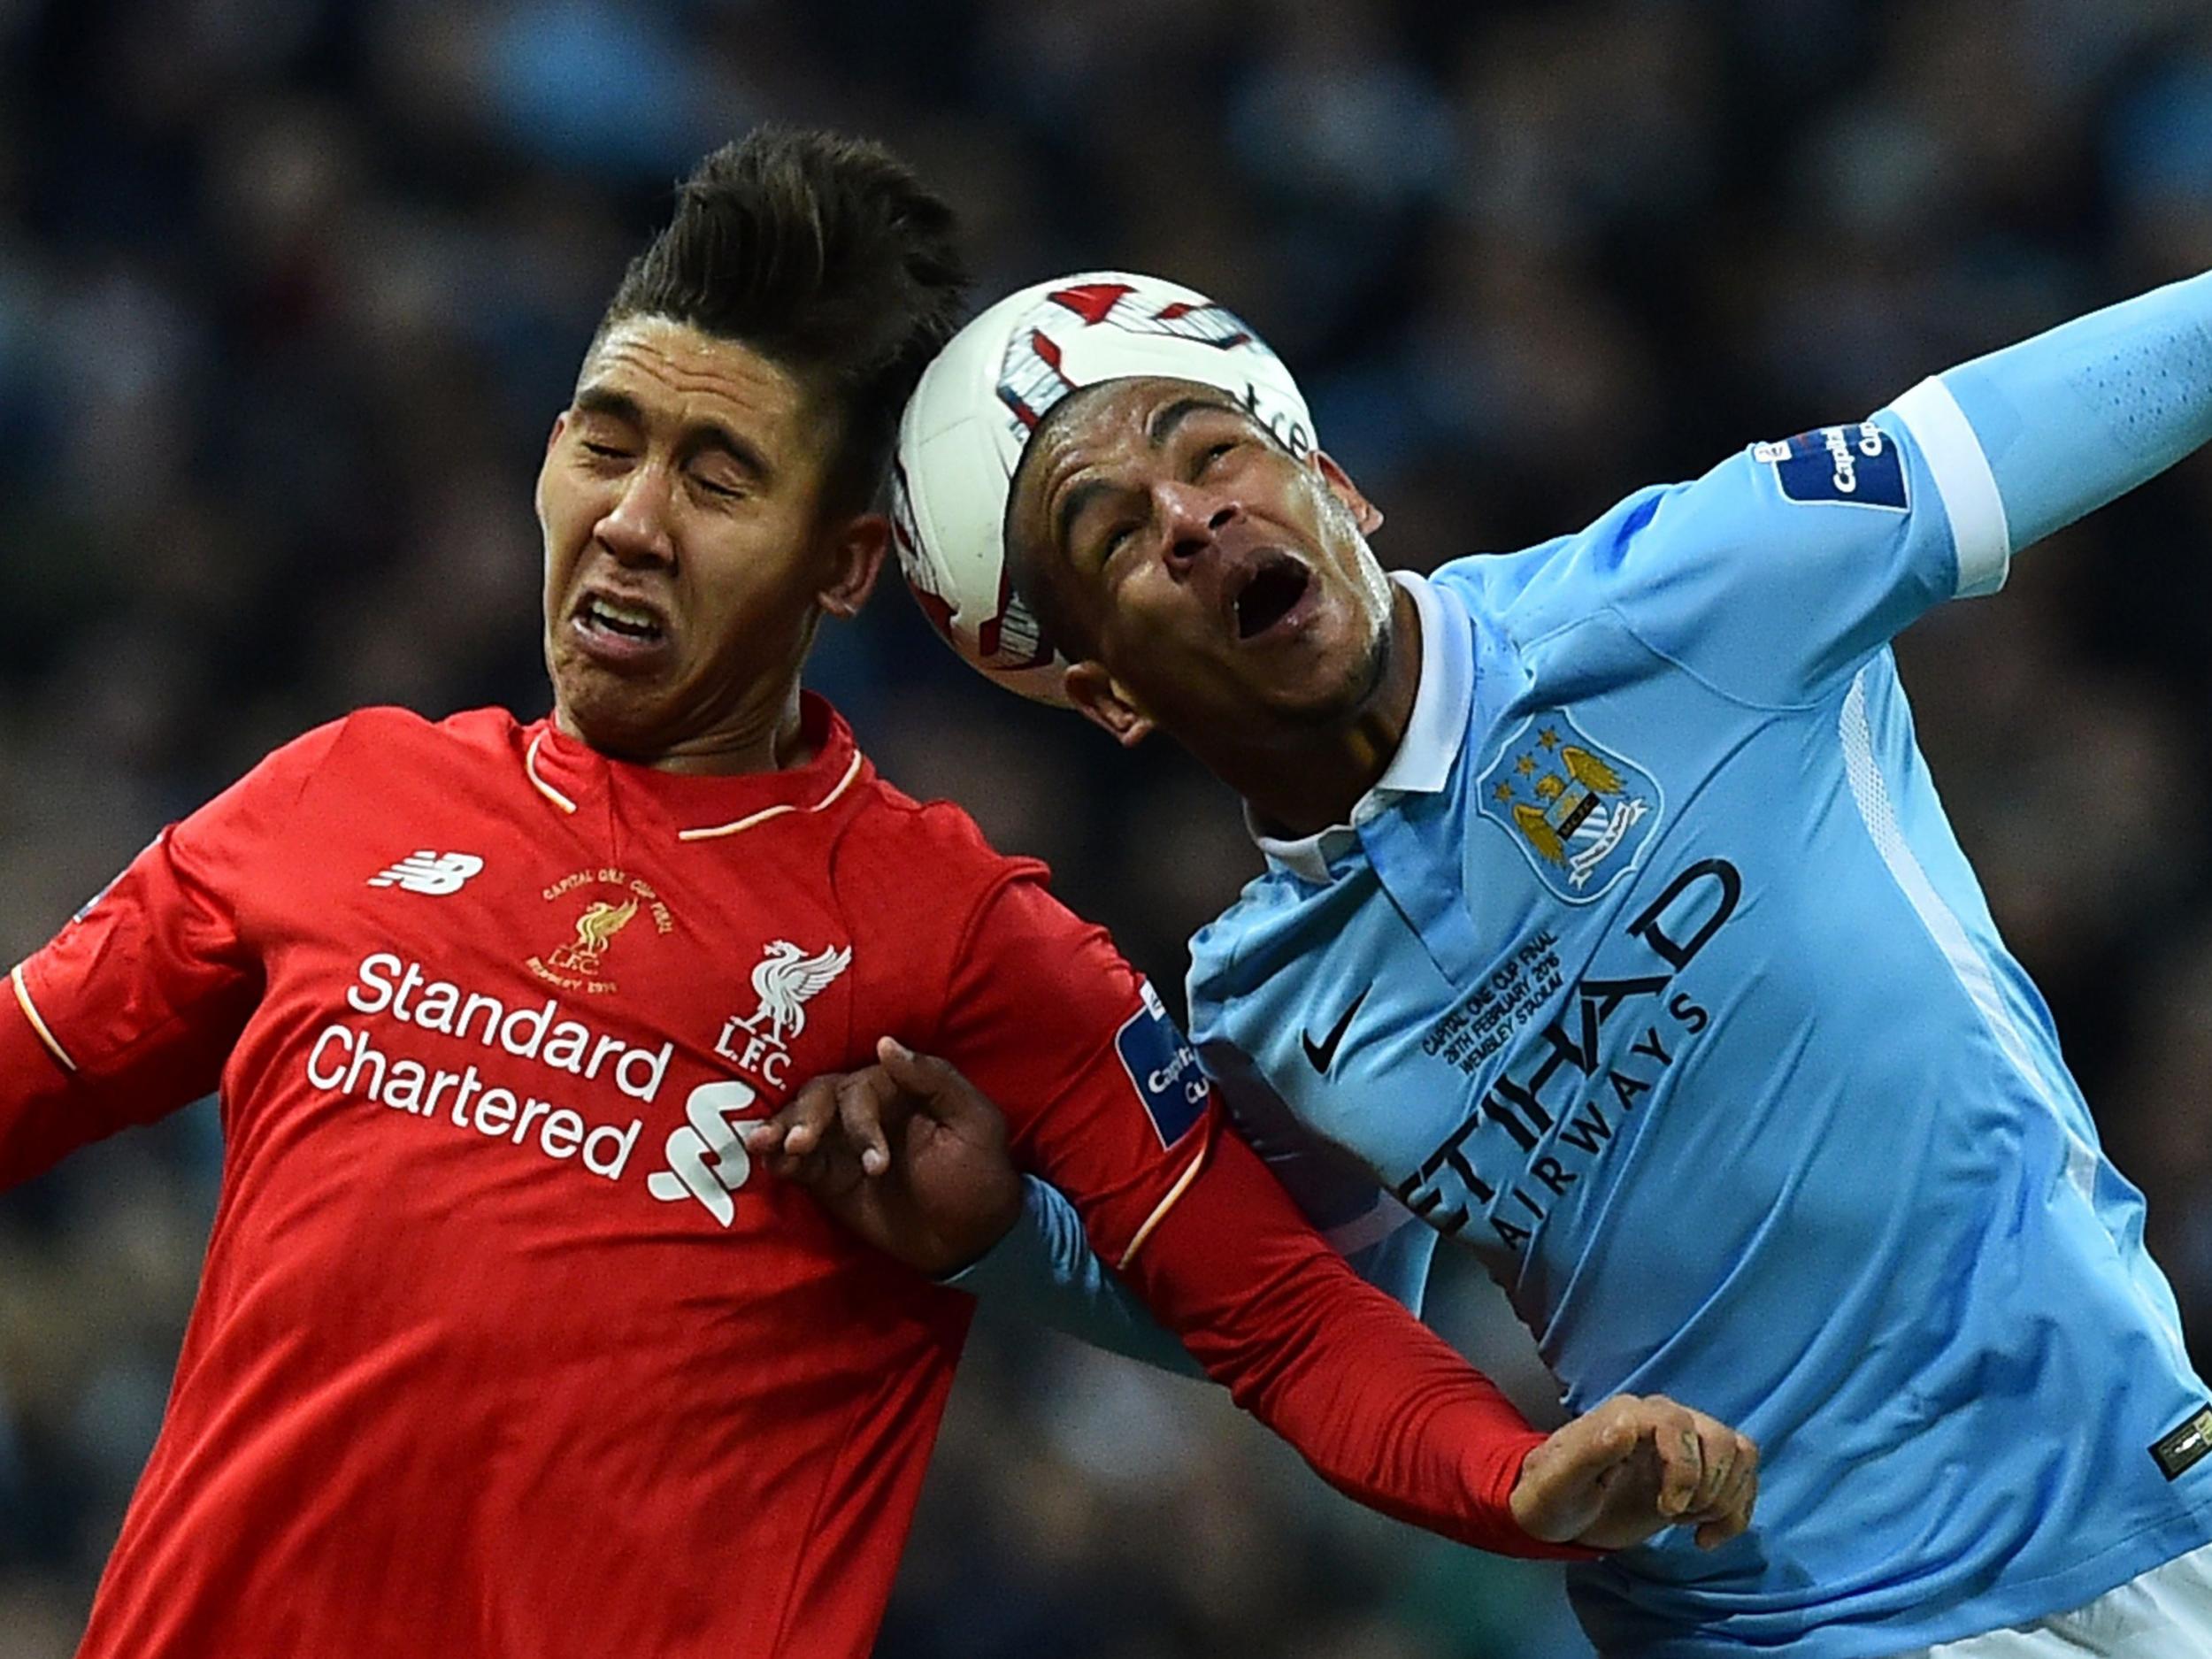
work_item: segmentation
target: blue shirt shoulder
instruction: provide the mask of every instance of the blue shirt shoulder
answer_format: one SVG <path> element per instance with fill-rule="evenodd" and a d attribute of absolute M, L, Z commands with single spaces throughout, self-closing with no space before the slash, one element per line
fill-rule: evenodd
<path fill-rule="evenodd" d="M 1442 567 L 1432 579 L 1527 646 L 1606 612 L 1655 652 L 1730 695 L 1760 706 L 1798 706 L 1832 694 L 1903 627 L 1945 598 L 1991 590 L 2004 578 L 2002 553 L 1960 559 L 1951 515 L 1918 442 L 1893 412 L 1747 448 L 1689 483 L 1651 487 L 1628 496 L 1583 531 L 1515 554 L 1463 558 Z"/>

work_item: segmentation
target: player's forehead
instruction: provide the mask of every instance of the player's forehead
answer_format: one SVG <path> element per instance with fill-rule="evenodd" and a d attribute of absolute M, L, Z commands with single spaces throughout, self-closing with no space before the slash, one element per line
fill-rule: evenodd
<path fill-rule="evenodd" d="M 795 374 L 743 342 L 717 335 L 669 318 L 644 314 L 616 322 L 594 343 L 582 365 L 572 401 L 577 411 L 626 419 L 646 427 L 666 427 L 672 434 L 701 427 L 740 430 L 755 442 L 795 448 L 813 436 L 813 415 L 807 386 Z"/>
<path fill-rule="evenodd" d="M 1194 421 L 1234 421 L 1263 430 L 1233 394 L 1220 388 L 1179 378 L 1147 376 L 1109 380 L 1071 393 L 1051 410 L 1031 436 L 1010 486 L 1007 532 L 1033 549 L 1053 544 L 1054 507 L 1073 489 L 1100 475 L 1133 482 L 1169 451 L 1176 435 Z"/>

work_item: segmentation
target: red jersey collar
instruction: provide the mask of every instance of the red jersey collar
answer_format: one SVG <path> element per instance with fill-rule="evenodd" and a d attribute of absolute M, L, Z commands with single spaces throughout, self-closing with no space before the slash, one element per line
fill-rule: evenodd
<path fill-rule="evenodd" d="M 825 699 L 811 692 L 801 692 L 801 734 L 813 756 L 803 764 L 771 772 L 719 775 L 675 773 L 607 757 L 560 731 L 549 716 L 524 728 L 523 765 L 532 785 L 556 810 L 567 815 L 612 789 L 649 796 L 680 826 L 679 841 L 719 840 L 788 813 L 820 811 L 842 797 L 861 778 L 866 765 L 848 724 Z"/>

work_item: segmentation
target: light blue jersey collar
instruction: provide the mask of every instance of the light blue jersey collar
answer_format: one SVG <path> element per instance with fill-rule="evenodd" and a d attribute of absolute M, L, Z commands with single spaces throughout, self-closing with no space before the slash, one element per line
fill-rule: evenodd
<path fill-rule="evenodd" d="M 1329 860 L 1353 849 L 1356 830 L 1408 794 L 1435 794 L 1444 787 L 1464 741 L 1475 685 L 1471 624 L 1463 610 L 1420 574 L 1394 571 L 1389 579 L 1412 597 L 1419 618 L 1423 649 L 1420 679 L 1408 726 L 1398 749 L 1379 781 L 1355 804 L 1350 821 L 1297 839 L 1277 839 L 1262 831 L 1247 805 L 1246 823 L 1252 838 L 1271 864 L 1319 886 L 1330 882 Z"/>

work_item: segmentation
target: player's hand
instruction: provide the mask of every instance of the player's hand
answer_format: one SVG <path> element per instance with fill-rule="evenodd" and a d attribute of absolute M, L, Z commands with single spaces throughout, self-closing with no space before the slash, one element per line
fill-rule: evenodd
<path fill-rule="evenodd" d="M 878 1044 L 879 1064 L 855 1072 L 814 1078 L 776 1114 L 746 1133 L 746 1150 L 772 1173 L 807 1187 L 835 1217 L 868 1241 L 933 1278 L 955 1272 L 986 1255 L 1018 1220 L 1023 1202 L 1022 1180 L 1009 1155 L 1003 1120 L 996 1107 L 947 1061 L 918 1055 L 887 1036 Z"/>
<path fill-rule="evenodd" d="M 1672 1525 L 1694 1525 L 1696 1545 L 1709 1550 L 1742 1533 L 1748 1526 L 1756 1498 L 1758 1453 L 1752 1440 L 1713 1418 L 1661 1396 L 1621 1395 L 1562 1427 L 1527 1456 L 1510 1500 L 1516 1520 L 1532 1537 L 1607 1550 L 1631 1547 Z"/>

